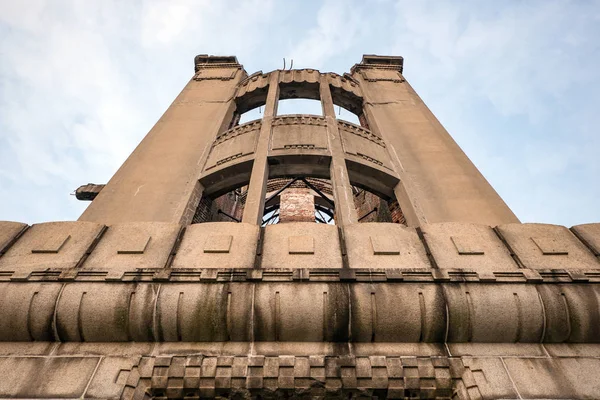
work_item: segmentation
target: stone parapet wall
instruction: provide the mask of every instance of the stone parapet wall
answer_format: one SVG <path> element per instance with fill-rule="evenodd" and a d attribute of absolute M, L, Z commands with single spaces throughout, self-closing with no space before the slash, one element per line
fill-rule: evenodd
<path fill-rule="evenodd" d="M 260 228 L 252 224 L 226 222 L 198 224 L 186 227 L 165 223 L 127 223 L 108 226 L 89 222 L 57 222 L 32 225 L 7 222 L 0 224 L 0 341 L 217 341 L 404 342 L 459 343 L 472 342 L 583 343 L 600 342 L 600 303 L 599 224 L 580 225 L 572 228 L 541 224 L 510 224 L 497 227 L 460 223 L 430 224 L 417 229 L 389 223 L 364 223 L 343 227 L 311 223 L 286 223 Z"/>
<path fill-rule="evenodd" d="M 305 268 L 317 270 L 335 265 L 340 269 L 334 273 L 346 276 L 362 275 L 362 270 L 372 271 L 371 276 L 410 276 L 416 274 L 444 280 L 466 280 L 554 282 L 600 282 L 600 224 L 579 225 L 569 229 L 558 225 L 540 224 L 508 224 L 493 228 L 485 225 L 458 223 L 429 224 L 417 229 L 390 223 L 364 223 L 347 226 L 342 231 L 331 225 L 304 223 L 291 223 L 263 228 L 248 224 L 231 222 L 219 222 L 196 224 L 184 228 L 176 224 L 147 222 L 124 223 L 105 226 L 95 222 L 44 222 L 30 226 L 14 222 L 0 222 L 0 280 L 44 280 L 44 276 L 62 279 L 84 277 L 88 271 L 91 278 L 107 275 L 121 277 L 138 273 L 163 275 L 176 273 L 178 269 L 187 269 L 191 273 L 198 269 L 253 269 L 252 274 L 261 272 L 262 262 L 273 251 L 281 255 L 280 266 L 288 265 L 292 277 L 294 269 Z M 278 235 L 268 235 L 276 229 Z M 294 251 L 299 245 L 303 251 Z"/>
<path fill-rule="evenodd" d="M 600 345 L 586 344 L 455 344 L 445 345 L 410 343 L 389 344 L 366 343 L 357 345 L 326 343 L 241 343 L 231 342 L 226 344 L 197 342 L 163 343 L 68 343 L 38 342 L 34 343 L 0 342 L 0 395 L 4 398 L 42 398 L 162 399 L 239 398 L 362 398 L 374 396 L 378 398 L 465 399 L 487 399 L 596 398 L 599 382 L 590 378 L 600 367 Z M 33 378 L 38 384 L 31 384 Z"/>

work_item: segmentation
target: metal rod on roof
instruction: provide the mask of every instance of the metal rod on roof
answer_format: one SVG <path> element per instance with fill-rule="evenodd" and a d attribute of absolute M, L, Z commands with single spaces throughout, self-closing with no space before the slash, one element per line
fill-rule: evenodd
<path fill-rule="evenodd" d="M 313 190 L 321 197 L 330 204 L 332 208 L 335 208 L 335 205 L 333 201 L 332 201 L 327 197 L 318 189 L 313 185 L 309 183 L 306 179 L 302 178 L 298 178 L 302 181 L 311 189 Z"/>
<path fill-rule="evenodd" d="M 375 208 L 363 216 L 358 219 L 358 223 L 359 222 L 370 215 L 378 210 L 378 209 L 376 206 Z"/>
<path fill-rule="evenodd" d="M 220 209 L 219 208 L 217 214 L 222 214 L 231 219 L 239 223 L 240 222 L 241 222 L 240 220 L 226 213 Z"/>
<path fill-rule="evenodd" d="M 270 201 L 277 196 L 286 189 L 293 183 L 302 178 L 295 178 L 289 182 L 285 185 L 279 190 L 268 198 L 269 199 L 265 200 L 265 204 L 266 204 Z"/>

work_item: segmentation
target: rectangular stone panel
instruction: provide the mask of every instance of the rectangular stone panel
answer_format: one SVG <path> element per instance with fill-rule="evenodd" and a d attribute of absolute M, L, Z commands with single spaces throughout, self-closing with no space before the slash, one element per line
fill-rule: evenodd
<path fill-rule="evenodd" d="M 596 256 L 600 256 L 600 223 L 594 223 L 590 224 L 585 224 L 579 225 L 572 227 L 572 231 L 583 241 L 590 247 Z"/>
<path fill-rule="evenodd" d="M 188 226 L 173 261 L 172 268 L 253 268 L 254 264 L 259 233 L 259 227 L 251 224 L 228 222 L 213 222 L 207 223 L 195 224 Z M 230 242 L 228 247 L 229 238 Z"/>
<path fill-rule="evenodd" d="M 134 270 L 140 268 L 164 268 L 171 253 L 181 226 L 176 224 L 157 222 L 134 222 L 132 223 L 116 224 L 109 226 L 107 230 L 93 251 L 83 264 L 82 269 L 103 270 Z"/>
<path fill-rule="evenodd" d="M 89 222 L 52 222 L 36 224 L 26 231 L 23 235 L 0 259 L 0 270 L 26 271 L 73 268 L 80 262 L 84 255 L 99 236 L 103 229 L 103 225 Z"/>
<path fill-rule="evenodd" d="M 10 244 L 14 241 L 17 236 L 28 224 L 6 221 L 0 221 L 0 256 L 7 250 Z"/>
<path fill-rule="evenodd" d="M 232 239 L 233 239 L 232 235 L 210 235 L 206 240 L 204 247 L 204 253 L 229 253 L 231 247 Z"/>
<path fill-rule="evenodd" d="M 305 116 L 286 116 L 277 118 L 273 121 L 271 145 L 272 150 L 302 149 L 307 150 L 315 149 L 316 150 L 324 150 L 328 148 L 328 144 L 327 131 L 325 119 L 321 117 Z"/>
<path fill-rule="evenodd" d="M 143 235 L 135 238 L 130 241 L 130 243 L 120 245 L 117 250 L 117 254 L 143 254 L 147 247 L 151 239 L 151 236 Z"/>
<path fill-rule="evenodd" d="M 499 225 L 497 229 L 524 267 L 534 269 L 593 269 L 600 268 L 600 263 L 589 248 L 584 245 L 573 233 L 563 226 L 544 224 L 529 224 L 513 224 Z"/>
<path fill-rule="evenodd" d="M 253 154 L 255 150 L 258 133 L 261 125 L 261 121 L 257 121 L 238 126 L 219 135 L 212 146 L 209 156 L 204 169 L 207 171 L 220 166 L 241 157 Z"/>
<path fill-rule="evenodd" d="M 600 379 L 597 379 L 597 373 L 600 369 L 600 358 L 506 358 L 504 361 L 511 378 L 523 399 L 595 399 L 600 397 Z"/>
<path fill-rule="evenodd" d="M 399 224 L 385 223 L 358 223 L 345 227 L 345 238 L 349 264 L 350 268 L 396 268 L 400 269 L 431 268 L 425 249 L 414 228 L 408 228 Z"/>
<path fill-rule="evenodd" d="M 84 393 L 86 387 L 99 361 L 99 357 L 54 357 L 50 358 L 42 357 L 9 357 L 0 359 L 0 396 L 8 398 L 80 398 Z"/>
<path fill-rule="evenodd" d="M 466 269 L 478 271 L 497 271 L 516 270 L 518 266 L 511 257 L 509 249 L 504 245 L 490 226 L 469 223 L 450 222 L 446 223 L 425 224 L 421 227 L 423 236 L 438 267 L 442 269 Z"/>
<path fill-rule="evenodd" d="M 66 234 L 62 235 L 59 234 L 44 238 L 40 238 L 41 240 L 33 245 L 31 252 L 35 254 L 36 253 L 59 253 L 60 250 L 70 238 L 70 235 Z"/>
<path fill-rule="evenodd" d="M 288 254 L 314 254 L 314 238 L 311 236 L 304 235 L 302 236 L 290 236 L 288 239 Z"/>
<path fill-rule="evenodd" d="M 371 243 L 373 250 L 373 255 L 399 255 L 400 253 L 399 246 L 398 242 L 394 236 L 381 236 L 370 236 Z"/>
<path fill-rule="evenodd" d="M 342 268 L 342 259 L 338 231 L 336 226 L 309 222 L 290 222 L 290 223 L 270 225 L 265 228 L 262 262 L 261 268 Z M 313 245 L 311 253 L 311 240 Z"/>
<path fill-rule="evenodd" d="M 344 149 L 347 154 L 353 155 L 365 162 L 389 169 L 393 168 L 383 140 L 364 128 L 348 123 L 342 121 L 338 121 L 338 126 Z"/>

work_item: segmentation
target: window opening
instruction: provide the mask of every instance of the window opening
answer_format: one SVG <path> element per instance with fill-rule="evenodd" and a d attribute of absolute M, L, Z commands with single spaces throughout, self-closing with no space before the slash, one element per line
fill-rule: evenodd
<path fill-rule="evenodd" d="M 253 109 L 247 111 L 239 115 L 238 123 L 234 126 L 246 123 L 252 121 L 260 119 L 262 119 L 264 110 L 264 106 L 260 106 Z"/>
<path fill-rule="evenodd" d="M 279 100 L 278 104 L 277 113 L 278 116 L 284 115 L 303 114 L 315 115 L 319 116 L 323 116 L 323 112 L 321 102 L 320 100 L 306 99 L 287 99 L 283 100 Z"/>
<path fill-rule="evenodd" d="M 335 110 L 336 112 L 336 119 L 351 123 L 360 126 L 362 125 L 360 120 L 358 116 L 350 111 L 340 106 L 337 106 Z"/>

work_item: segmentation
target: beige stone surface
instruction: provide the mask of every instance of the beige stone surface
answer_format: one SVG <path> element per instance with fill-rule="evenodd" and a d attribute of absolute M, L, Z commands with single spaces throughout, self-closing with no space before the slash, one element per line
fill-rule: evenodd
<path fill-rule="evenodd" d="M 448 348 L 451 356 L 464 356 L 487 357 L 537 357 L 546 357 L 545 345 L 537 343 L 447 343 Z"/>
<path fill-rule="evenodd" d="M 338 232 L 338 228 L 332 225 L 303 222 L 270 225 L 265 228 L 261 268 L 342 268 L 342 258 Z M 306 242 L 309 238 L 313 238 L 314 248 L 314 253 L 305 252 L 301 254 L 294 253 L 294 244 L 298 241 Z"/>
<path fill-rule="evenodd" d="M 181 284 L 164 285 L 161 289 L 158 300 L 156 314 L 157 337 L 159 341 L 197 341 L 201 342 L 216 341 L 247 341 L 251 339 L 252 318 L 253 288 L 251 284 L 236 284 L 234 289 L 228 284 L 206 284 L 190 283 Z"/>
<path fill-rule="evenodd" d="M 383 223 L 360 223 L 347 226 L 344 231 L 349 264 L 350 268 L 401 268 L 405 269 L 418 268 L 431 268 L 425 249 L 414 228 L 408 228 L 399 224 Z"/>
<path fill-rule="evenodd" d="M 409 221 L 409 225 L 419 225 L 421 220 L 431 223 L 440 222 L 469 222 L 492 225 L 519 221 L 447 132 L 400 73 L 364 64 L 354 68 L 352 76 L 359 82 L 366 101 L 364 109 L 370 129 L 383 138 L 389 150 L 394 166 L 400 174 L 401 184 L 407 194 L 407 198 L 399 199 L 402 208 L 407 210 L 407 215 L 416 217 Z M 389 74 L 396 75 L 392 80 Z"/>
<path fill-rule="evenodd" d="M 445 308 L 443 296 L 441 289 L 438 285 L 418 284 L 408 284 L 398 285 L 381 283 L 376 285 L 362 284 L 351 285 L 350 289 L 351 309 L 351 332 L 353 341 L 362 342 L 441 342 L 444 338 L 446 327 Z"/>
<path fill-rule="evenodd" d="M 67 269 L 75 267 L 82 259 L 85 254 L 102 231 L 103 225 L 87 222 L 49 222 L 34 225 L 24 233 L 22 237 L 0 258 L 0 270 L 25 271 L 56 269 Z"/>
<path fill-rule="evenodd" d="M 468 369 L 468 373 L 463 378 L 464 385 L 471 386 L 469 393 L 472 399 L 515 399 L 519 398 L 519 393 L 517 393 L 511 381 L 511 378 L 504 367 L 502 359 L 498 358 L 468 358 L 466 357 L 461 360 Z"/>
<path fill-rule="evenodd" d="M 567 342 L 582 343 L 600 343 L 600 290 L 599 285 L 575 284 L 563 284 L 561 285 L 538 285 L 537 289 L 544 306 L 545 328 L 544 342 L 555 343 Z"/>
<path fill-rule="evenodd" d="M 594 358 L 556 358 L 552 359 L 518 358 L 504 359 L 504 361 L 520 395 L 525 399 L 597 399 L 600 392 L 600 380 L 596 372 L 600 369 L 600 359 Z"/>
<path fill-rule="evenodd" d="M 524 267 L 534 269 L 595 269 L 600 268 L 600 263 L 589 249 L 581 242 L 565 227 L 556 225 L 527 223 L 528 224 L 510 224 L 498 226 L 498 230 Z"/>
<path fill-rule="evenodd" d="M 120 270 L 131 270 L 141 268 L 164 268 L 171 253 L 181 226 L 177 224 L 146 222 L 137 222 L 133 223 L 116 224 L 109 227 L 94 250 L 82 265 L 82 269 L 105 270 L 111 271 Z"/>
<path fill-rule="evenodd" d="M 186 230 L 172 265 L 173 268 L 253 268 L 255 260 L 259 231 L 258 226 L 246 223 L 224 222 L 216 222 L 190 225 Z M 218 242 L 222 242 L 224 236 L 231 236 L 231 243 L 228 251 L 222 246 L 219 251 L 211 251 Z"/>
<path fill-rule="evenodd" d="M 7 398 L 77 398 L 81 397 L 99 361 L 97 357 L 44 358 L 40 357 L 22 357 L 6 358 L 0 357 L 0 396 Z"/>
<path fill-rule="evenodd" d="M 486 399 L 515 398 L 600 398 L 600 224 L 579 225 L 572 228 L 542 224 L 521 224 L 401 75 L 403 58 L 367 55 L 348 75 L 322 74 L 315 70 L 287 70 L 247 75 L 234 57 L 197 56 L 196 75 L 81 217 L 81 222 L 57 222 L 32 225 L 0 221 L 0 398 L 212 398 L 216 396 L 304 396 Z M 260 227 L 269 177 L 330 177 L 336 212 L 336 225 L 296 222 Z M 216 222 L 189 225 L 203 194 L 205 201 L 246 184 L 244 223 Z M 358 223 L 352 184 L 392 202 L 409 224 Z M 276 117 L 278 98 L 320 98 L 325 116 Z M 240 113 L 264 105 L 263 120 L 235 127 Z M 334 104 L 356 112 L 364 128 L 337 120 Z"/>
<path fill-rule="evenodd" d="M 83 221 L 95 221 L 109 224 L 138 221 L 151 221 L 189 224 L 186 212 L 189 202 L 194 200 L 194 190 L 213 141 L 219 132 L 226 130 L 233 113 L 234 106 L 232 102 L 237 83 L 245 76 L 236 63 L 214 68 L 207 67 L 209 75 L 224 72 L 223 78 L 215 79 L 200 74 L 196 79 L 190 80 L 168 109 L 79 219 Z M 197 206 L 198 197 L 192 207 Z"/>
<path fill-rule="evenodd" d="M 55 339 L 52 327 L 55 305 L 62 287 L 60 283 L 15 283 L 1 282 L 0 287 L 0 341 L 47 341 Z"/>
<path fill-rule="evenodd" d="M 103 357 L 86 392 L 86 398 L 104 399 L 113 398 L 119 398 L 125 384 L 134 365 L 138 363 L 139 357 Z"/>
<path fill-rule="evenodd" d="M 591 249 L 596 256 L 600 256 L 600 223 L 592 223 L 590 224 L 584 224 L 575 226 L 571 228 L 574 233 Z"/>
<path fill-rule="evenodd" d="M 490 226 L 484 225 L 454 222 L 427 224 L 422 226 L 423 235 L 438 268 L 447 269 L 468 269 L 476 271 L 497 271 L 514 270 L 519 268 L 512 258 L 508 249 L 497 236 Z"/>
<path fill-rule="evenodd" d="M 490 284 L 458 283 L 456 284 L 444 284 L 443 289 L 448 308 L 448 342 L 540 342 L 544 331 L 545 322 L 543 306 L 536 289 L 533 285 L 514 284 Z"/>
<path fill-rule="evenodd" d="M 158 289 L 158 285 L 148 284 L 113 284 L 74 283 L 65 285 L 56 304 L 55 324 L 58 337 L 61 341 L 87 341 L 91 342 L 130 341 L 153 341 L 153 321 L 154 315 L 153 308 Z"/>
<path fill-rule="evenodd" d="M 273 284 L 256 285 L 254 299 L 254 338 L 258 341 L 304 341 L 308 342 L 333 341 L 338 342 L 348 340 L 349 306 L 347 289 L 343 286 L 338 284 L 311 284 L 297 285 L 290 283 Z"/>
<path fill-rule="evenodd" d="M 17 222 L 7 221 L 0 221 L 0 256 L 4 253 L 13 242 L 19 233 L 23 231 L 27 226 L 27 224 Z"/>

